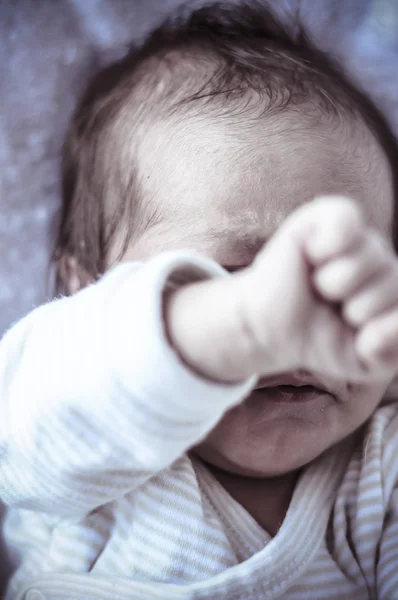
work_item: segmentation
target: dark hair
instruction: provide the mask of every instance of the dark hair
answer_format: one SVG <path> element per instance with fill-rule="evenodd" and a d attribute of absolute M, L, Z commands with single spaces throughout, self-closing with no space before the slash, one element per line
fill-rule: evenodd
<path fill-rule="evenodd" d="M 134 96 L 132 119 L 141 122 L 150 115 L 152 105 L 166 114 L 186 110 L 212 110 L 229 111 L 251 89 L 258 94 L 263 104 L 263 112 L 281 111 L 289 106 L 306 106 L 331 118 L 350 114 L 365 121 L 381 144 L 392 165 L 396 164 L 397 152 L 396 142 L 382 117 L 372 103 L 354 87 L 325 54 L 316 49 L 308 42 L 298 24 L 294 33 L 283 27 L 260 2 L 234 4 L 215 3 L 191 12 L 181 9 L 154 31 L 140 47 L 131 49 L 124 58 L 99 72 L 92 80 L 77 107 L 65 143 L 62 164 L 62 207 L 53 258 L 55 264 L 63 254 L 73 255 L 84 269 L 95 278 L 104 271 L 106 256 L 122 218 L 127 218 L 131 232 L 139 227 L 140 202 L 139 175 L 133 160 L 126 175 L 115 156 L 117 144 L 114 132 L 124 110 Z M 199 63 L 204 56 L 214 65 L 191 77 L 180 73 L 179 62 Z M 114 210 L 107 208 L 109 193 L 118 198 Z M 160 78 L 168 76 L 168 84 L 155 94 Z M 56 292 L 63 291 L 58 272 L 56 278 Z"/>

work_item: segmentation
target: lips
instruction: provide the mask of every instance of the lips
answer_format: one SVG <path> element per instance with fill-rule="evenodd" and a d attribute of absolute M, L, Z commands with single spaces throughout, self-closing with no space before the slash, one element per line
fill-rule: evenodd
<path fill-rule="evenodd" d="M 255 397 L 281 402 L 303 402 L 316 399 L 327 394 L 335 396 L 330 384 L 322 378 L 306 372 L 296 372 L 284 374 L 270 378 L 262 378 L 254 392 Z"/>
<path fill-rule="evenodd" d="M 329 393 L 323 389 L 308 385 L 301 386 L 283 385 L 279 386 L 265 387 L 255 390 L 254 396 L 266 400 L 280 402 L 296 403 L 307 402 L 311 400 L 315 400 L 321 396 Z"/>
<path fill-rule="evenodd" d="M 258 383 L 256 389 L 262 389 L 267 387 L 290 386 L 297 387 L 310 386 L 321 389 L 325 391 L 331 391 L 331 385 L 326 379 L 308 372 L 302 371 L 295 371 L 274 376 L 261 378 Z"/>

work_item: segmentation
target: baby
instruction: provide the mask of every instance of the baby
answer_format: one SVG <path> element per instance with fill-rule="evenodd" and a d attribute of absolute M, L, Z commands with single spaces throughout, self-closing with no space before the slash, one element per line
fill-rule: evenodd
<path fill-rule="evenodd" d="M 20 562 L 6 599 L 219 600 L 375 598 L 392 599 L 398 594 L 398 404 L 386 401 L 386 391 L 398 369 L 398 263 L 393 251 L 395 147 L 376 112 L 322 56 L 302 40 L 294 42 L 259 4 L 207 7 L 169 21 L 154 32 L 142 46 L 96 76 L 79 105 L 67 139 L 63 163 L 63 207 L 56 252 L 59 298 L 34 311 L 8 332 L 0 344 L 0 498 L 11 508 L 4 531 Z"/>

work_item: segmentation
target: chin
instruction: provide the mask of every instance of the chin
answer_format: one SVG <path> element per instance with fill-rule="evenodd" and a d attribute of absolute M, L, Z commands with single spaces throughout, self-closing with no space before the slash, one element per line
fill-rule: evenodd
<path fill-rule="evenodd" d="M 256 478 L 275 477 L 299 470 L 323 453 L 327 449 L 322 446 L 317 448 L 301 446 L 300 451 L 286 439 L 284 444 L 264 444 L 264 440 L 258 444 L 254 443 L 242 445 L 219 444 L 215 445 L 207 440 L 194 449 L 195 454 L 208 464 L 227 472 L 242 476 Z"/>
<path fill-rule="evenodd" d="M 280 386 L 277 390 L 273 388 L 256 390 L 241 404 L 227 412 L 217 426 L 197 448 L 196 452 L 202 459 L 218 468 L 241 475 L 256 477 L 272 477 L 298 470 L 312 461 L 350 432 L 347 427 L 347 419 L 343 409 L 347 406 L 339 402 L 333 394 L 304 387 L 297 392 L 290 386 Z"/>

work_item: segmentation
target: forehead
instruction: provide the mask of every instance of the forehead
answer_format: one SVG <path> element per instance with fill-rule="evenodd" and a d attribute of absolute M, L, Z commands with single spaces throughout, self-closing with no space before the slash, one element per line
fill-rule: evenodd
<path fill-rule="evenodd" d="M 148 228 L 129 250 L 126 258 L 142 258 L 167 249 L 192 248 L 204 253 L 225 264 L 244 264 L 249 262 L 275 230 L 296 207 L 322 194 L 341 194 L 351 196 L 362 205 L 366 220 L 388 237 L 391 233 L 393 206 L 393 193 L 391 169 L 379 145 L 363 124 L 349 137 L 347 131 L 324 127 L 312 128 L 295 115 L 281 122 L 259 121 L 250 128 L 242 129 L 220 123 L 203 122 L 186 126 L 179 124 L 173 130 L 161 124 L 152 128 L 140 150 L 139 165 L 145 196 L 161 217 L 155 226 Z"/>

